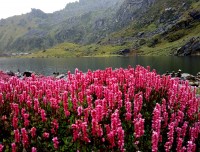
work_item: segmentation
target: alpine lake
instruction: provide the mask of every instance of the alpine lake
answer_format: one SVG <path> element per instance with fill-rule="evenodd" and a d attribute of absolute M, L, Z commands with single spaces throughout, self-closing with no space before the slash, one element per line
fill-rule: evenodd
<path fill-rule="evenodd" d="M 53 73 L 60 73 L 64 74 L 71 70 L 72 74 L 76 68 L 84 72 L 88 72 L 88 69 L 93 70 L 104 69 L 108 67 L 112 67 L 113 69 L 122 67 L 123 68 L 128 68 L 129 65 L 133 67 L 137 65 L 141 65 L 145 67 L 150 66 L 152 71 L 154 69 L 160 74 L 166 73 L 167 71 L 171 72 L 173 71 L 177 72 L 180 68 L 183 73 L 189 73 L 195 76 L 200 70 L 200 56 L 183 57 L 169 56 L 133 56 L 129 57 L 87 57 L 65 58 L 30 58 L 32 59 L 26 58 L 0 58 L 0 70 L 5 71 L 11 71 L 15 72 L 19 71 L 21 72 L 28 71 L 32 71 L 38 74 L 47 75 L 45 76 L 53 75 Z"/>

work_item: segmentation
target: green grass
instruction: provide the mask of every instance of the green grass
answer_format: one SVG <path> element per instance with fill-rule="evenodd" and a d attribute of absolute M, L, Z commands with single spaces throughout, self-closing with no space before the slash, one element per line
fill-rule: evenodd
<path fill-rule="evenodd" d="M 45 58 L 50 57 L 71 57 L 88 56 L 113 56 L 115 52 L 116 52 L 124 48 L 124 46 L 105 45 L 99 45 L 95 44 L 87 45 L 82 45 L 71 43 L 63 43 L 51 48 L 46 50 L 42 50 L 31 54 L 26 56 L 21 56 L 24 57 L 30 58 L 43 57 Z"/>

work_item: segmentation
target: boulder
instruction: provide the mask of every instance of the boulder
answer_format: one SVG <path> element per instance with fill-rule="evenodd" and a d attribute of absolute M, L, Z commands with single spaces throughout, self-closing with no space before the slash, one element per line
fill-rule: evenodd
<path fill-rule="evenodd" d="M 200 20 L 200 11 L 194 10 L 188 14 L 195 20 Z"/>
<path fill-rule="evenodd" d="M 56 77 L 58 79 L 62 79 L 66 77 L 65 74 L 61 74 Z"/>
<path fill-rule="evenodd" d="M 124 49 L 119 51 L 118 50 L 117 54 L 122 55 L 126 55 L 130 53 L 130 49 Z"/>
<path fill-rule="evenodd" d="M 142 30 L 142 32 L 139 32 L 137 35 L 137 37 L 141 37 L 145 34 Z"/>
<path fill-rule="evenodd" d="M 54 75 L 58 76 L 59 74 L 59 72 L 53 72 L 53 76 Z"/>
<path fill-rule="evenodd" d="M 15 76 L 15 73 L 11 71 L 6 71 L 6 74 L 10 76 Z"/>
<path fill-rule="evenodd" d="M 160 16 L 159 22 L 161 23 L 165 23 L 170 22 L 174 20 L 178 19 L 178 15 L 176 14 L 176 10 L 177 9 L 171 7 L 167 8 L 164 10 Z"/>
<path fill-rule="evenodd" d="M 197 81 L 192 82 L 194 81 L 190 81 L 189 84 L 191 86 L 198 87 L 199 86 L 199 82 Z"/>
<path fill-rule="evenodd" d="M 193 77 L 191 74 L 187 73 L 182 73 L 181 75 L 181 79 L 186 80 L 191 79 L 189 78 Z"/>
<path fill-rule="evenodd" d="M 195 38 L 193 36 L 193 38 L 188 41 L 190 42 L 188 42 L 180 48 L 176 50 L 178 51 L 175 53 L 175 55 L 179 56 L 183 56 L 196 55 L 200 55 L 200 39 L 199 37 Z"/>
<path fill-rule="evenodd" d="M 27 77 L 31 77 L 32 73 L 31 71 L 25 71 L 23 74 L 23 76 Z"/>

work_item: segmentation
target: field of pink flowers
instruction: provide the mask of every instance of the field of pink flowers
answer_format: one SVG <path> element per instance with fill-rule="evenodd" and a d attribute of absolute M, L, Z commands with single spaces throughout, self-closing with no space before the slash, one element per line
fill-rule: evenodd
<path fill-rule="evenodd" d="M 126 69 L 119 68 L 114 70 L 110 68 L 103 70 L 89 71 L 84 73 L 76 69 L 74 74 L 68 72 L 67 79 L 56 79 L 52 77 L 48 77 L 32 75 L 33 76 L 21 79 L 14 77 L 10 77 L 0 72 L 0 152 L 5 151 L 19 152 L 24 151 L 40 152 L 63 151 L 142 151 L 144 152 L 149 151 L 155 152 L 160 151 L 193 152 L 200 151 L 200 100 L 196 96 L 195 90 L 190 87 L 187 81 L 182 81 L 165 76 L 158 75 L 155 70 L 151 71 L 149 67 L 145 68 L 141 66 L 134 68 L 129 67 Z"/>

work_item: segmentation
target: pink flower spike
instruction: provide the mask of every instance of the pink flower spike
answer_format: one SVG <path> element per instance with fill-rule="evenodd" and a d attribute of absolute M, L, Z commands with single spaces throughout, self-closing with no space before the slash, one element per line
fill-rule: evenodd
<path fill-rule="evenodd" d="M 36 135 L 36 128 L 34 127 L 32 127 L 30 131 L 31 133 L 32 138 L 34 138 Z"/>
<path fill-rule="evenodd" d="M 15 148 L 17 148 L 15 143 L 13 143 L 11 144 L 12 150 L 12 152 L 16 152 L 17 149 Z"/>
<path fill-rule="evenodd" d="M 0 145 L 0 152 L 4 152 L 3 151 L 4 146 L 1 144 Z"/>
<path fill-rule="evenodd" d="M 15 142 L 18 143 L 20 142 L 20 134 L 19 129 L 15 130 L 14 131 Z"/>
<path fill-rule="evenodd" d="M 31 152 L 37 152 L 37 148 L 33 147 L 32 146 Z"/>
<path fill-rule="evenodd" d="M 43 136 L 46 140 L 47 139 L 49 138 L 49 133 L 45 132 L 44 131 Z"/>
<path fill-rule="evenodd" d="M 55 149 L 58 149 L 59 144 L 58 139 L 59 138 L 55 137 L 52 139 L 53 143 Z"/>

